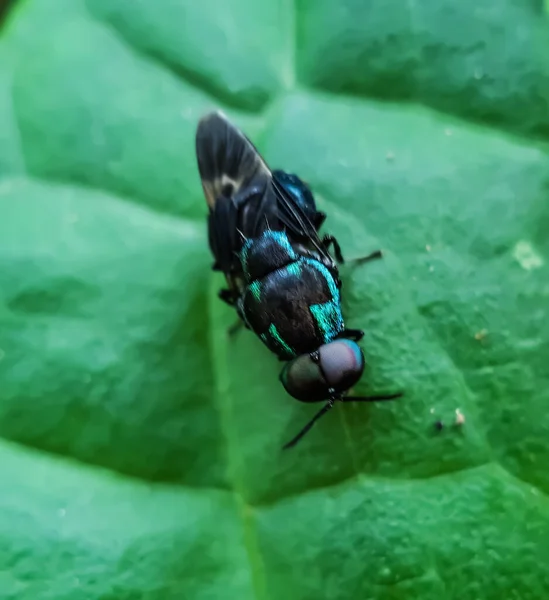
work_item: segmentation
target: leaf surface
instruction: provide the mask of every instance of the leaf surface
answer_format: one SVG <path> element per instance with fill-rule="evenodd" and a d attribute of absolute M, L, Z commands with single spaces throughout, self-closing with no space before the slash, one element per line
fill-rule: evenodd
<path fill-rule="evenodd" d="M 5 16 L 0 39 L 0 459 L 0 598 L 8 600 L 208 600 L 219 599 L 546 600 L 549 594 L 549 314 L 549 202 L 547 15 L 533 2 L 412 3 L 305 0 L 237 1 L 21 0 Z M 336 406 L 292 452 L 280 449 L 317 410 L 289 399 L 278 382 L 279 363 L 250 332 L 226 336 L 236 316 L 216 297 L 223 280 L 210 272 L 203 197 L 194 156 L 194 133 L 199 116 L 214 108 L 223 108 L 253 139 L 272 167 L 296 172 L 310 184 L 328 218 L 324 229 L 337 236 L 348 259 L 383 248 L 384 260 L 342 268 L 344 309 L 347 326 L 363 328 L 367 368 L 356 394 L 405 390 L 405 397 L 390 404 Z M 456 409 L 466 420 L 456 425 Z"/>

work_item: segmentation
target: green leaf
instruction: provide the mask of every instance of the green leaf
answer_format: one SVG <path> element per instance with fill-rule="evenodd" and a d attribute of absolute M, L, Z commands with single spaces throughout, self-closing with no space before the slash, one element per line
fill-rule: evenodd
<path fill-rule="evenodd" d="M 211 600 L 216 599 L 545 600 L 549 594 L 549 391 L 549 166 L 547 106 L 549 99 L 548 21 L 542 5 L 531 2 L 401 3 L 315 0 L 252 2 L 161 0 L 19 0 L 5 16 L 0 37 L 0 385 L 0 598 L 8 600 Z M 194 132 L 200 115 L 220 106 L 247 132 L 272 166 L 297 173 L 310 183 L 328 218 L 325 229 L 339 238 L 346 258 L 384 249 L 381 262 L 342 266 L 344 313 L 348 326 L 363 328 L 367 368 L 357 394 L 405 390 L 405 397 L 390 404 L 336 406 L 291 452 L 280 449 L 318 409 L 289 399 L 278 381 L 280 364 L 250 332 L 226 336 L 236 315 L 216 298 L 223 279 L 212 272 L 205 225 L 206 210 L 194 157 Z"/>

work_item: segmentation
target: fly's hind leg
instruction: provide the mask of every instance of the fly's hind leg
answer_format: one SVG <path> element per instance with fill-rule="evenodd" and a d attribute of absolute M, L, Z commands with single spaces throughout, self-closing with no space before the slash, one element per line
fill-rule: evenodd
<path fill-rule="evenodd" d="M 333 246 L 334 252 L 336 259 L 339 263 L 344 263 L 345 261 L 342 255 L 341 248 L 339 243 L 336 238 L 332 235 L 325 235 L 322 240 L 322 243 L 325 249 L 328 250 L 330 246 Z M 361 264 L 373 260 L 379 259 L 383 257 L 382 250 L 376 250 L 368 255 L 361 257 L 350 259 L 346 262 L 352 263 L 356 263 Z"/>
<path fill-rule="evenodd" d="M 318 231 L 325 221 L 327 216 L 325 212 L 321 211 L 317 211 L 315 215 L 314 221 L 314 225 L 317 231 Z"/>
<path fill-rule="evenodd" d="M 377 250 L 366 256 L 352 259 L 348 262 L 351 262 L 360 264 L 373 260 L 380 259 L 384 256 L 381 250 Z"/>

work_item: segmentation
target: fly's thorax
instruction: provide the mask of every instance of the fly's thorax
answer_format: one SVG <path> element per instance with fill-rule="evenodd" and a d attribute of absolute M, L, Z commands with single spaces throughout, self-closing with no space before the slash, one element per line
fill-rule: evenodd
<path fill-rule="evenodd" d="M 300 256 L 297 260 L 247 285 L 242 297 L 242 311 L 249 326 L 271 350 L 282 358 L 287 359 L 316 350 L 319 346 L 331 342 L 344 328 L 338 285 L 327 268 L 318 261 Z"/>
<path fill-rule="evenodd" d="M 308 268 L 314 270 L 322 283 L 323 291 L 327 289 L 327 294 L 322 297 L 322 301 L 312 302 L 309 305 L 309 310 L 315 322 L 315 326 L 321 336 L 321 343 L 326 344 L 332 341 L 344 328 L 344 322 L 341 310 L 341 300 L 338 282 L 328 267 L 321 262 L 315 259 L 302 259 Z"/>
<path fill-rule="evenodd" d="M 298 256 L 287 237 L 286 232 L 266 230 L 257 238 L 250 239 L 246 240 L 240 253 L 240 259 L 243 272 L 248 282 L 260 280 L 274 272 L 297 260 Z"/>

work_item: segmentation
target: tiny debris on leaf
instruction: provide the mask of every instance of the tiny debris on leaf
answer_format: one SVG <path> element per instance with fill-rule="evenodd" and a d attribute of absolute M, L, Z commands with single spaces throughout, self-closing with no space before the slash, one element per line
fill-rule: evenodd
<path fill-rule="evenodd" d="M 474 334 L 474 336 L 477 341 L 481 341 L 486 337 L 488 333 L 487 329 L 484 329 L 484 328 Z"/>
<path fill-rule="evenodd" d="M 459 408 L 455 410 L 456 415 L 455 424 L 459 426 L 463 425 L 465 422 L 465 418 L 463 414 L 461 412 Z"/>
<path fill-rule="evenodd" d="M 442 421 L 441 420 L 437 420 L 435 423 L 435 428 L 439 431 L 441 431 L 443 429 L 444 425 Z"/>
<path fill-rule="evenodd" d="M 513 257 L 516 259 L 523 269 L 528 270 L 536 269 L 543 266 L 544 262 L 543 258 L 534 248 L 530 242 L 524 240 L 517 242 L 513 250 Z"/>

